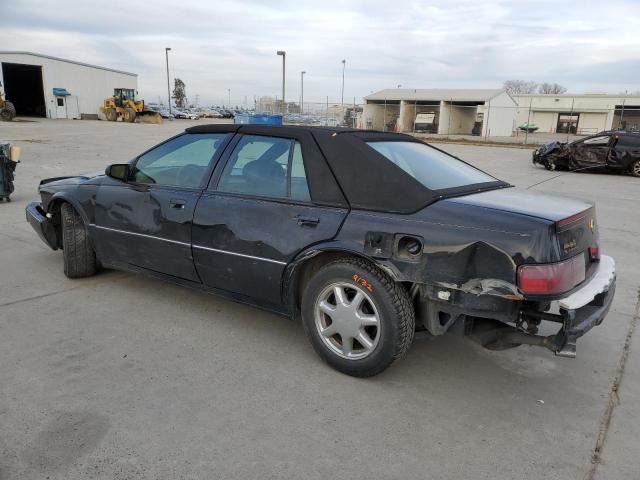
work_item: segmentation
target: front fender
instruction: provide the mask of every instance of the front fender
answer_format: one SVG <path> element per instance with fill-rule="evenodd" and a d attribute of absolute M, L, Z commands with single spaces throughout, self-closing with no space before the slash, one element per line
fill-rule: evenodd
<path fill-rule="evenodd" d="M 81 217 L 84 223 L 87 227 L 93 223 L 80 200 L 73 195 L 73 192 L 65 191 L 62 191 L 54 193 L 45 205 L 43 200 L 43 209 L 49 213 L 54 213 L 55 207 L 64 202 L 71 204 Z"/>

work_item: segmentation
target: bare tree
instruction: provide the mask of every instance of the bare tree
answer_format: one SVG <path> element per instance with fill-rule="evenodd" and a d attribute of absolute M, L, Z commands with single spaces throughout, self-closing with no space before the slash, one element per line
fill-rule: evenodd
<path fill-rule="evenodd" d="M 563 86 L 556 83 L 548 83 L 544 82 L 539 86 L 538 93 L 543 94 L 561 94 L 566 92 L 568 90 Z"/>
<path fill-rule="evenodd" d="M 510 80 L 506 80 L 503 85 L 503 89 L 510 94 L 528 94 L 535 93 L 538 86 L 537 82 L 514 79 Z"/>

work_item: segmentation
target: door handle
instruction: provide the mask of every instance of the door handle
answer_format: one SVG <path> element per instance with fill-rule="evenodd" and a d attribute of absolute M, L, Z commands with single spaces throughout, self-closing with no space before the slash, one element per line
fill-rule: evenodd
<path fill-rule="evenodd" d="M 296 216 L 297 224 L 300 226 L 314 226 L 318 224 L 320 220 L 318 217 L 311 217 L 300 215 Z"/>
<path fill-rule="evenodd" d="M 186 205 L 186 201 L 181 199 L 171 199 L 169 203 L 170 207 L 176 209 L 184 209 L 185 205 Z"/>

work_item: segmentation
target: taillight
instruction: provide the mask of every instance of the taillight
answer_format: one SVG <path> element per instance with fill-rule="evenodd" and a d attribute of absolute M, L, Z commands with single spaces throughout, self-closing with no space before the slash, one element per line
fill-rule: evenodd
<path fill-rule="evenodd" d="M 559 294 L 570 290 L 581 282 L 585 280 L 585 256 L 581 254 L 561 262 L 551 264 L 521 265 L 518 269 L 518 286 L 524 294 L 539 295 Z"/>
<path fill-rule="evenodd" d="M 588 212 L 587 210 L 584 211 L 579 213 L 558 221 L 557 224 L 559 227 L 563 227 L 573 223 L 581 220 L 585 218 Z"/>
<path fill-rule="evenodd" d="M 600 259 L 599 247 L 595 246 L 593 246 L 588 248 L 588 250 L 589 256 L 591 261 L 596 261 Z"/>

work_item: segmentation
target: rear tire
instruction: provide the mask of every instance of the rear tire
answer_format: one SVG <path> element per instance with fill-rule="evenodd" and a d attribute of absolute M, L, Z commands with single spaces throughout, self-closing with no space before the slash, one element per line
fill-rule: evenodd
<path fill-rule="evenodd" d="M 629 171 L 632 176 L 636 177 L 640 177 L 640 159 L 638 159 L 633 162 L 630 167 Z"/>
<path fill-rule="evenodd" d="M 15 107 L 11 102 L 7 101 L 4 102 L 4 106 L 0 112 L 0 119 L 3 121 L 12 121 L 16 116 L 16 111 Z"/>
<path fill-rule="evenodd" d="M 62 232 L 63 255 L 64 261 L 64 273 L 69 278 L 81 278 L 91 276 L 95 274 L 97 270 L 97 262 L 95 252 L 91 244 L 86 227 L 81 217 L 71 204 L 65 203 L 61 206 L 62 224 L 61 223 Z"/>
<path fill-rule="evenodd" d="M 415 329 L 415 315 L 407 291 L 376 266 L 357 258 L 335 260 L 321 268 L 310 280 L 305 287 L 301 305 L 303 326 L 314 349 L 324 361 L 340 372 L 357 377 L 369 377 L 380 373 L 405 354 L 412 342 Z M 346 346 L 343 337 L 347 339 Z"/>

